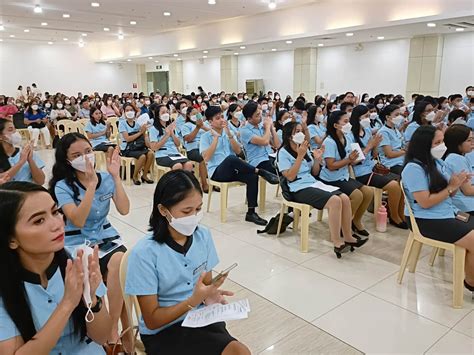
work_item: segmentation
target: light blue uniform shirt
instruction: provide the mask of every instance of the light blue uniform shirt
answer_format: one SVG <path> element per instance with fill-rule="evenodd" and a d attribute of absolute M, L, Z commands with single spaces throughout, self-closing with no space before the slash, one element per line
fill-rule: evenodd
<path fill-rule="evenodd" d="M 474 171 L 474 149 L 472 152 L 465 155 L 473 171 Z M 471 180 L 474 185 L 474 175 Z"/>
<path fill-rule="evenodd" d="M 115 184 L 111 175 L 105 172 L 98 173 L 98 182 L 95 194 L 89 214 L 87 217 L 84 227 L 80 228 L 76 226 L 68 219 L 65 228 L 65 244 L 72 247 L 83 244 L 87 240 L 94 244 L 108 238 L 114 237 L 119 235 L 116 229 L 112 226 L 107 218 L 110 210 L 110 202 L 115 193 Z M 82 184 L 77 180 L 74 183 L 79 191 L 78 201 L 74 200 L 74 194 L 72 188 L 67 184 L 65 180 L 60 180 L 55 187 L 55 194 L 58 201 L 58 207 L 61 208 L 68 204 L 74 204 L 77 206 L 83 200 L 86 190 Z"/>
<path fill-rule="evenodd" d="M 53 262 L 46 271 L 48 280 L 48 284 L 46 288 L 42 287 L 39 275 L 26 270 L 22 270 L 22 275 L 17 275 L 23 277 L 26 296 L 29 305 L 35 328 L 38 332 L 43 327 L 61 302 L 64 295 L 64 281 L 62 277 L 60 269 L 57 264 Z M 63 331 L 58 341 L 50 354 L 57 355 L 90 355 L 106 354 L 101 345 L 94 342 L 87 344 L 85 340 L 81 341 L 79 337 L 74 332 L 74 325 L 71 317 Z M 21 335 L 15 324 L 8 314 L 0 296 L 0 341 L 7 340 Z M 96 292 L 97 297 L 103 297 L 107 290 L 102 282 Z"/>
<path fill-rule="evenodd" d="M 474 130 L 474 117 L 470 117 L 472 118 L 469 118 L 467 122 L 467 126 L 472 130 Z"/>
<path fill-rule="evenodd" d="M 404 133 L 404 137 L 405 143 L 406 144 L 410 141 L 414 133 L 420 126 L 416 121 L 412 121 L 407 127 Z"/>
<path fill-rule="evenodd" d="M 18 181 L 33 182 L 33 179 L 30 167 L 27 161 L 19 170 L 16 175 L 11 178 L 12 181 Z M 21 148 L 18 148 L 11 157 L 7 158 L 11 166 L 15 166 L 19 161 L 21 156 Z M 45 163 L 41 159 L 36 152 L 33 152 L 33 160 L 38 168 L 42 169 L 45 167 Z"/>
<path fill-rule="evenodd" d="M 429 178 L 422 166 L 413 162 L 409 162 L 404 168 L 401 175 L 406 195 L 415 217 L 417 218 L 430 219 L 446 219 L 455 217 L 455 208 L 451 198 L 449 197 L 433 207 L 425 209 L 415 202 L 413 195 L 414 192 L 429 191 Z M 450 175 L 449 170 L 444 162 L 437 159 L 436 163 L 438 170 L 442 173 L 445 178 L 449 180 Z M 409 216 L 408 208 L 405 206 L 405 215 Z"/>
<path fill-rule="evenodd" d="M 386 166 L 390 168 L 397 165 L 403 165 L 404 161 L 404 155 L 396 158 L 386 158 L 383 148 L 385 146 L 391 146 L 392 151 L 400 151 L 403 147 L 403 137 L 401 133 L 395 128 L 391 128 L 385 125 L 377 132 L 382 136 L 382 140 L 379 146 L 379 155 L 381 163 Z"/>
<path fill-rule="evenodd" d="M 213 155 L 207 163 L 208 175 L 211 179 L 216 168 L 230 155 L 235 155 L 228 137 L 224 130 L 223 130 L 220 137 L 218 139 L 218 143 L 215 151 Z M 201 136 L 200 147 L 200 151 L 201 155 L 209 148 L 213 141 L 214 137 L 211 131 L 208 131 Z"/>
<path fill-rule="evenodd" d="M 205 130 L 201 128 L 196 135 L 192 142 L 187 143 L 184 139 L 184 146 L 186 150 L 188 152 L 195 149 L 199 149 L 199 143 L 202 135 L 206 132 Z M 192 133 L 196 127 L 196 124 L 192 122 L 187 122 L 182 126 L 181 133 L 183 137 L 183 138 Z"/>
<path fill-rule="evenodd" d="M 94 134 L 101 133 L 106 130 L 106 125 L 102 124 L 103 123 L 98 123 L 94 125 L 89 121 L 86 125 L 84 129 L 85 131 L 86 132 Z M 102 143 L 106 142 L 107 140 L 105 133 L 104 135 L 100 136 L 96 138 L 90 139 L 88 140 L 90 141 L 92 146 L 95 147 Z"/>
<path fill-rule="evenodd" d="M 183 247 L 172 239 L 160 244 L 154 240 L 151 233 L 142 238 L 131 251 L 128 261 L 128 266 L 125 290 L 127 294 L 141 296 L 156 295 L 161 307 L 170 307 L 184 301 L 192 296 L 195 285 L 203 272 L 209 272 L 217 265 L 219 261 L 209 228 L 200 225 L 191 237 L 190 236 Z M 142 316 L 139 321 L 139 328 L 140 334 L 151 335 L 155 334 L 175 323 L 184 320 L 185 314 L 159 329 L 147 329 Z"/>
<path fill-rule="evenodd" d="M 345 181 L 349 180 L 349 171 L 347 165 L 335 171 L 331 171 L 327 168 L 326 163 L 324 163 L 320 173 L 320 179 L 328 182 L 333 181 Z M 323 158 L 335 158 L 336 162 L 342 160 L 342 159 L 338 151 L 336 142 L 334 141 L 332 137 L 328 136 L 323 142 L 325 149 L 323 156 Z M 346 159 L 351 152 L 349 140 L 346 135 L 346 146 L 345 144 Z"/>
<path fill-rule="evenodd" d="M 374 127 L 371 128 L 376 131 L 380 130 L 383 126 L 383 124 L 379 117 L 378 116 L 372 121 L 374 121 L 373 124 L 374 122 Z"/>
<path fill-rule="evenodd" d="M 325 137 L 326 133 L 326 126 L 325 128 L 322 124 L 316 125 L 318 124 L 310 124 L 308 127 L 310 138 L 310 146 L 311 150 L 319 148 L 321 146 L 314 141 L 314 137 L 318 137 L 321 139 Z"/>
<path fill-rule="evenodd" d="M 291 192 L 296 192 L 301 190 L 307 188 L 311 187 L 316 181 L 316 180 L 311 173 L 313 164 L 313 159 L 311 155 L 312 154 L 308 154 L 311 160 L 310 163 L 304 159 L 303 160 L 297 174 L 297 177 L 291 183 L 288 179 L 288 185 Z M 283 148 L 278 151 L 277 158 L 277 165 L 280 172 L 288 170 L 295 164 L 296 160 L 286 149 L 287 148 Z"/>
<path fill-rule="evenodd" d="M 277 132 L 277 136 L 278 136 L 281 143 L 283 143 L 282 134 L 282 132 L 283 134 L 282 129 L 279 129 Z"/>
<path fill-rule="evenodd" d="M 122 151 L 126 149 L 127 145 L 127 143 L 123 136 L 123 132 L 127 132 L 129 136 L 133 135 L 139 132 L 140 128 L 139 124 L 134 121 L 133 126 L 129 125 L 127 120 L 123 119 L 125 120 L 119 120 L 119 125 L 118 127 L 121 139 L 120 149 L 122 150 Z"/>
<path fill-rule="evenodd" d="M 265 133 L 265 130 L 262 122 L 256 127 L 249 123 L 248 123 L 240 129 L 240 135 L 241 141 L 245 150 L 247 159 L 249 164 L 254 166 L 258 166 L 261 162 L 269 160 L 269 156 L 272 152 L 270 145 L 263 146 L 251 143 L 252 137 L 263 137 Z"/>
<path fill-rule="evenodd" d="M 169 135 L 164 145 L 160 149 L 155 152 L 155 157 L 158 158 L 166 157 L 180 154 L 174 142 L 173 138 Z M 149 130 L 149 139 L 151 143 L 158 142 L 164 137 L 165 133 L 165 128 L 163 128 L 163 133 L 164 134 L 160 135 L 158 130 L 153 125 Z"/>
<path fill-rule="evenodd" d="M 365 159 L 361 161 L 361 162 L 357 164 L 352 166 L 354 173 L 356 177 L 364 176 L 372 173 L 372 170 L 376 162 L 373 160 L 372 149 L 369 153 L 365 154 Z M 364 129 L 364 136 L 359 138 L 364 146 L 360 149 L 364 150 L 372 136 L 372 131 L 370 127 Z M 346 136 L 350 143 L 357 143 L 352 132 Z"/>
<path fill-rule="evenodd" d="M 241 142 L 240 135 L 240 131 L 242 128 L 243 127 L 242 122 L 240 123 L 239 127 L 234 126 L 234 125 L 229 119 L 228 124 L 229 129 L 239 141 L 240 142 Z"/>
<path fill-rule="evenodd" d="M 470 161 L 464 156 L 455 153 L 451 153 L 446 157 L 445 162 L 448 166 L 449 170 L 452 174 L 457 174 L 463 172 L 468 172 L 472 174 L 474 170 L 473 169 Z M 458 209 L 463 212 L 470 212 L 474 211 L 474 196 L 465 196 L 459 188 L 456 195 L 452 197 L 454 206 Z M 471 181 L 472 184 L 472 178 Z"/>
<path fill-rule="evenodd" d="M 186 121 L 185 117 L 181 114 L 178 114 L 178 115 L 175 121 L 176 123 L 176 131 L 179 136 L 182 137 L 181 131 L 183 126 L 184 125 Z"/>

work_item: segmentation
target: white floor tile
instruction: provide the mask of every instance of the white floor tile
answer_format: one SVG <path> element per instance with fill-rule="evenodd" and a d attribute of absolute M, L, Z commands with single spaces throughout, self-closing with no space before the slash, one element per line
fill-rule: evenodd
<path fill-rule="evenodd" d="M 468 336 L 472 338 L 474 338 L 474 311 L 471 311 L 468 315 L 461 320 L 453 329 Z"/>
<path fill-rule="evenodd" d="M 426 354 L 448 354 L 452 355 L 457 354 L 470 355 L 474 354 L 474 339 L 461 334 L 454 331 L 451 331 L 440 339 Z"/>
<path fill-rule="evenodd" d="M 317 326 L 356 348 L 366 353 L 420 354 L 425 351 L 450 329 L 401 308 L 364 293 L 362 293 L 313 322 Z"/>

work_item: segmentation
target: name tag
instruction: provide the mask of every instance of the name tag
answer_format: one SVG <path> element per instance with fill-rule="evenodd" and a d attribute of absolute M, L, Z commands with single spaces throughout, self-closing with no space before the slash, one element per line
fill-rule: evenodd
<path fill-rule="evenodd" d="M 99 197 L 99 201 L 103 202 L 104 201 L 111 199 L 113 197 L 113 193 L 109 193 L 104 195 L 103 195 Z"/>
<path fill-rule="evenodd" d="M 195 269 L 193 271 L 193 275 L 199 274 L 199 275 L 206 270 L 207 262 L 206 260 L 205 262 L 204 262 Z"/>

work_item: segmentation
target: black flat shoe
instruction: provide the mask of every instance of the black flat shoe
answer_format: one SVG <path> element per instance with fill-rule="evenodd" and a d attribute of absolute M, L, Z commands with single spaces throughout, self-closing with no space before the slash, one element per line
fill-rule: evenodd
<path fill-rule="evenodd" d="M 389 223 L 394 226 L 401 229 L 407 230 L 409 229 L 407 223 L 404 221 L 400 222 L 402 223 L 397 223 L 391 219 L 389 219 Z"/>
<path fill-rule="evenodd" d="M 134 185 L 141 185 L 141 182 L 138 180 L 133 180 Z"/>
<path fill-rule="evenodd" d="M 220 188 L 215 186 L 213 188 L 214 193 L 215 192 L 216 192 L 220 193 Z"/>
<path fill-rule="evenodd" d="M 277 185 L 279 182 L 278 176 L 263 169 L 259 169 L 258 174 L 260 176 L 264 179 L 269 183 L 273 185 Z"/>
<path fill-rule="evenodd" d="M 141 179 L 142 182 L 149 184 L 154 184 L 154 181 L 143 177 Z"/>
<path fill-rule="evenodd" d="M 350 249 L 349 244 L 348 246 L 346 242 L 346 244 L 344 244 L 339 247 L 334 247 L 334 252 L 336 255 L 339 260 L 341 258 L 343 253 L 347 253 Z"/>
<path fill-rule="evenodd" d="M 357 239 L 356 237 L 357 241 L 358 242 L 347 242 L 346 240 L 345 244 L 350 246 L 352 250 L 352 248 L 358 248 L 364 245 L 368 240 L 369 239 Z"/>
<path fill-rule="evenodd" d="M 473 286 L 469 285 L 464 279 L 464 284 L 465 288 L 472 292 L 474 292 L 474 284 Z"/>
<path fill-rule="evenodd" d="M 368 236 L 370 235 L 368 231 L 364 229 L 365 230 L 361 230 L 357 229 L 357 228 L 354 224 L 353 222 L 352 224 L 352 230 L 358 234 L 362 236 Z"/>
<path fill-rule="evenodd" d="M 267 221 L 258 216 L 258 214 L 254 212 L 255 213 L 247 213 L 245 219 L 245 221 L 254 223 L 261 226 L 265 226 L 267 225 Z"/>

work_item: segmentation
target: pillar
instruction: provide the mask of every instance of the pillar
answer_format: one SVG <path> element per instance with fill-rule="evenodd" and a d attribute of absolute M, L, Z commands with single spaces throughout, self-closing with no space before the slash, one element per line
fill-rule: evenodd
<path fill-rule="evenodd" d="M 150 93 L 147 92 L 147 77 L 146 68 L 145 64 L 138 64 L 136 65 L 137 79 L 137 84 L 138 88 L 137 88 L 139 92 L 144 92 L 146 96 Z"/>
<path fill-rule="evenodd" d="M 183 93 L 183 68 L 182 61 L 171 61 L 169 65 L 169 90 L 170 92 L 175 91 L 179 93 Z"/>
<path fill-rule="evenodd" d="M 298 97 L 300 93 L 304 92 L 307 99 L 312 101 L 316 93 L 317 58 L 317 48 L 297 48 L 294 52 L 294 68 L 293 91 L 294 97 Z"/>
<path fill-rule="evenodd" d="M 408 101 L 413 93 L 419 93 L 425 95 L 430 95 L 435 97 L 439 96 L 440 78 L 443 52 L 444 36 L 429 36 L 415 37 L 411 39 L 410 44 L 409 61 L 408 68 L 406 92 L 406 98 Z"/>
<path fill-rule="evenodd" d="M 221 80 L 220 78 L 221 90 L 228 92 L 238 92 L 238 57 L 234 55 L 227 55 L 220 58 L 220 62 Z"/>

